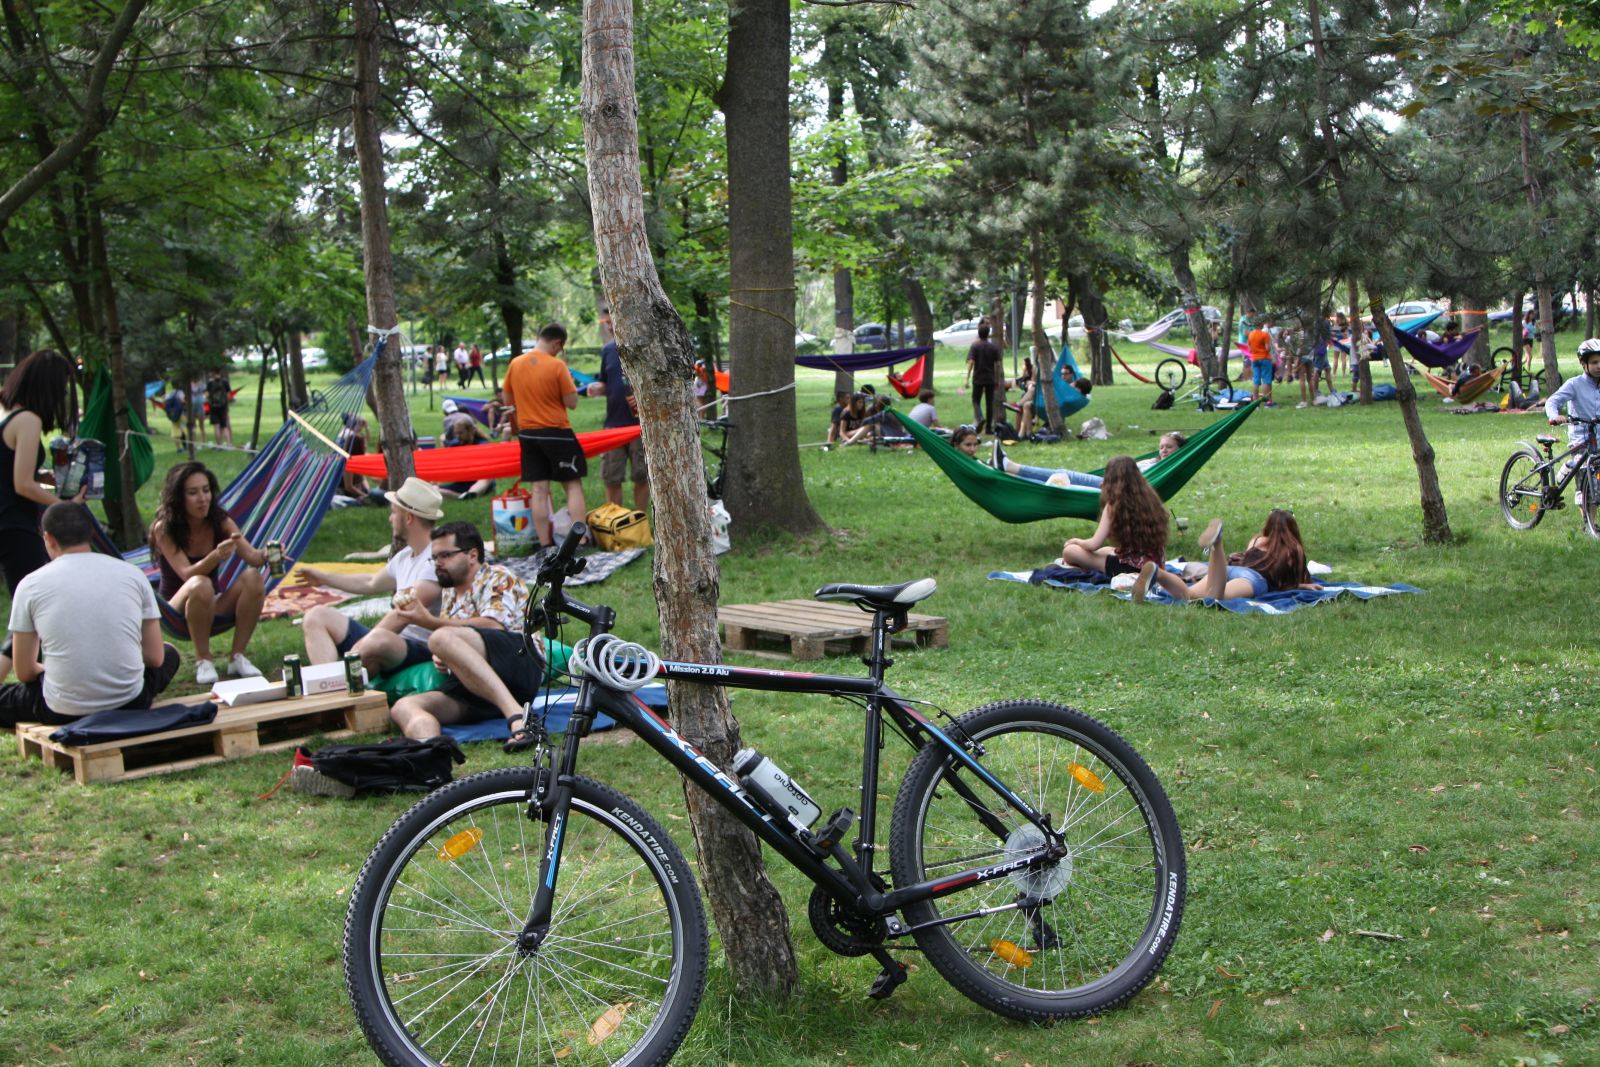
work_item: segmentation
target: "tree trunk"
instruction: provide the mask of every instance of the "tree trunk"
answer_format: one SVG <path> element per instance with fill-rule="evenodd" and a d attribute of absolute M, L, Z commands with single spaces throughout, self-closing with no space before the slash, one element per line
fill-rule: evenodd
<path fill-rule="evenodd" d="M 855 324 L 852 274 L 849 268 L 836 268 L 833 272 L 834 316 L 835 328 L 832 349 L 835 354 L 851 354 L 854 349 L 853 341 Z M 839 75 L 835 74 L 828 79 L 826 112 L 829 122 L 841 122 L 844 112 L 844 85 Z M 841 147 L 834 159 L 831 171 L 831 181 L 837 188 L 848 183 L 848 161 L 845 148 Z M 854 374 L 848 371 L 835 370 L 834 394 L 854 391 Z M 827 48 L 835 47 L 833 39 L 843 31 L 837 25 L 828 35 Z"/>
<path fill-rule="evenodd" d="M 1236 294 L 1230 289 L 1224 316 L 1222 332 L 1222 351 L 1219 355 L 1223 374 L 1228 376 L 1229 360 L 1234 351 Z"/>
<path fill-rule="evenodd" d="M 937 346 L 932 341 L 934 326 L 933 314 L 921 282 L 917 278 L 908 276 L 904 280 L 904 289 L 910 307 L 918 345 L 931 347 L 925 358 L 924 383 L 931 389 L 935 367 L 935 354 Z"/>
<path fill-rule="evenodd" d="M 715 615 L 718 595 L 718 566 L 712 550 L 693 392 L 694 351 L 688 331 L 662 287 L 649 252 L 640 179 L 633 74 L 631 3 L 627 0 L 585 0 L 582 99 L 589 186 L 599 264 L 623 365 L 638 395 L 657 531 L 653 584 L 659 610 L 663 652 L 670 659 L 720 661 Z M 782 899 L 764 874 L 758 840 L 708 796 L 684 783 L 706 893 L 738 989 L 785 996 L 797 986 L 798 970 Z M 675 722 L 682 735 L 720 766 L 727 766 L 740 744 L 739 729 L 721 688 L 669 683 Z"/>
<path fill-rule="evenodd" d="M 255 408 L 249 447 L 253 450 L 258 449 L 258 444 L 264 404 L 265 388 L 269 366 L 269 354 L 270 348 L 260 345 L 258 336 L 258 347 L 261 352 L 261 365 L 258 377 L 258 393 Z"/>
<path fill-rule="evenodd" d="M 354 316 L 346 316 L 346 323 L 347 341 L 351 345 L 352 355 L 352 365 L 359 364 L 365 357 L 363 337 L 358 324 Z"/>
<path fill-rule="evenodd" d="M 1054 386 L 1054 371 L 1056 359 L 1044 334 L 1042 322 L 1045 275 L 1043 236 L 1036 228 L 1029 235 L 1029 257 L 1030 283 L 1034 296 L 1032 319 L 1032 348 L 1038 393 L 1042 398 L 1046 423 L 1050 431 L 1064 439 L 1066 435 Z M 1068 343 L 1064 333 L 1062 344 Z"/>
<path fill-rule="evenodd" d="M 308 406 L 309 394 L 305 378 L 302 335 L 298 328 L 291 326 L 288 331 L 288 385 L 289 405 L 292 410 L 300 410 Z"/>
<path fill-rule="evenodd" d="M 1380 331 L 1397 389 L 1397 396 L 1418 473 L 1424 540 L 1431 543 L 1449 542 L 1452 538 L 1445 506 L 1434 465 L 1434 451 L 1423 429 L 1416 402 L 1416 394 L 1402 356 L 1392 323 L 1384 311 L 1384 303 L 1375 283 L 1369 279 L 1366 288 L 1372 316 Z M 1316 72 L 1317 119 L 1329 174 L 1344 212 L 1350 217 L 1357 216 L 1345 183 L 1341 156 L 1335 136 L 1329 99 L 1327 62 L 1320 17 L 1320 0 L 1307 0 Z"/>
<path fill-rule="evenodd" d="M 716 100 L 724 112 L 728 159 L 728 204 L 730 260 L 730 349 L 738 358 L 730 369 L 734 383 L 725 500 L 738 531 L 772 530 L 801 535 L 824 527 L 807 496 L 799 464 L 793 349 L 795 299 L 790 178 L 789 84 L 791 11 L 787 0 L 747 0 L 731 10 L 725 80 Z"/>
<path fill-rule="evenodd" d="M 369 326 L 386 333 L 397 327 L 392 255 L 388 223 L 381 131 L 377 113 L 381 15 L 378 0 L 354 0 L 356 86 L 353 95 L 353 132 L 360 173 L 360 192 L 363 257 Z M 413 456 L 415 436 L 404 391 L 401 347 L 393 333 L 377 361 L 374 377 L 383 453 L 387 467 L 387 486 L 397 488 L 414 473 Z M 391 544 L 397 551 L 403 543 L 397 535 Z"/>
<path fill-rule="evenodd" d="M 1210 332 L 1209 323 L 1204 316 L 1191 264 L 1189 242 L 1185 241 L 1175 247 L 1170 254 L 1169 260 L 1175 279 L 1180 291 L 1182 304 L 1186 311 L 1189 328 L 1204 379 L 1209 382 L 1218 376 L 1218 362 Z"/>
<path fill-rule="evenodd" d="M 1512 356 L 1512 376 L 1520 376 L 1522 369 L 1527 358 L 1523 334 L 1524 292 L 1518 291 L 1512 303 L 1512 336 L 1511 340 Z"/>
<path fill-rule="evenodd" d="M 145 541 L 145 531 L 136 496 L 139 487 L 133 467 L 132 449 L 127 446 L 131 427 L 128 416 L 128 394 L 122 332 L 113 279 L 110 271 L 100 201 L 94 200 L 89 215 L 92 256 L 106 337 L 116 441 L 103 443 L 117 456 L 120 494 L 115 510 L 120 521 L 119 534 L 125 547 L 131 548 Z"/>
<path fill-rule="evenodd" d="M 1090 353 L 1090 379 L 1096 387 L 1114 385 L 1115 381 L 1109 347 L 1109 340 L 1106 329 L 1109 324 L 1103 297 L 1089 275 L 1083 272 L 1074 279 L 1074 288 L 1078 291 L 1080 308 L 1084 319 Z"/>
<path fill-rule="evenodd" d="M 1540 344 L 1545 372 L 1545 395 L 1551 395 L 1559 385 L 1560 377 L 1556 356 L 1552 291 L 1543 257 L 1549 223 L 1546 213 L 1540 183 L 1533 166 L 1531 124 L 1528 109 L 1519 110 L 1520 150 L 1524 190 L 1539 249 L 1533 257 L 1533 271 L 1537 300 Z M 1519 46 L 1513 45 L 1513 60 L 1521 60 L 1523 53 Z"/>

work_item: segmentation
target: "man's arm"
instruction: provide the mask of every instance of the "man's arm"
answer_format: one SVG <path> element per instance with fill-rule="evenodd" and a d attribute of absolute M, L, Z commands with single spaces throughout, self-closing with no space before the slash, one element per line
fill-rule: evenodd
<path fill-rule="evenodd" d="M 11 635 L 13 644 L 14 671 L 19 681 L 28 682 L 35 680 L 43 673 L 43 667 L 39 659 L 39 641 L 37 633 L 32 631 L 13 630 Z"/>
<path fill-rule="evenodd" d="M 439 602 L 440 588 L 435 581 L 423 580 L 410 587 L 410 591 L 417 601 L 431 611 Z M 410 623 L 408 619 L 398 608 L 386 613 L 383 617 L 373 628 L 399 633 Z"/>
<path fill-rule="evenodd" d="M 384 619 L 397 618 L 402 626 L 414 624 L 430 630 L 436 630 L 452 626 L 466 626 L 490 630 L 503 630 L 507 628 L 498 620 L 482 616 L 475 616 L 468 618 L 453 618 L 436 615 L 419 601 L 413 601 L 405 607 L 393 610 Z"/>
<path fill-rule="evenodd" d="M 159 618 L 141 620 L 141 649 L 142 659 L 146 666 L 153 668 L 160 667 L 164 661 L 165 651 Z"/>
<path fill-rule="evenodd" d="M 306 584 L 327 586 L 345 592 L 361 595 L 369 595 L 392 591 L 396 588 L 394 577 L 386 568 L 377 572 L 357 574 L 344 574 L 326 571 L 316 567 L 302 564 L 295 569 L 295 574 L 301 576 Z"/>

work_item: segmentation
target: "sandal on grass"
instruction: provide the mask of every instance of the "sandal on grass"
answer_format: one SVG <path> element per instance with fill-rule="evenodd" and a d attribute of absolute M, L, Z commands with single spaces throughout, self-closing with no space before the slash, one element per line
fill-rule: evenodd
<path fill-rule="evenodd" d="M 537 731 L 528 727 L 526 723 L 526 715 L 507 720 L 510 733 L 503 745 L 503 751 L 509 754 L 521 752 L 533 747 L 540 739 Z M 514 722 L 516 726 L 511 727 Z"/>

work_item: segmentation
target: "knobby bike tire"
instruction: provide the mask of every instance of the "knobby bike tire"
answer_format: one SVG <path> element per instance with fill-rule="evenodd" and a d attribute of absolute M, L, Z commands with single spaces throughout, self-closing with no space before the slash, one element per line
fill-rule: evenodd
<path fill-rule="evenodd" d="M 1591 538 L 1600 539 L 1600 516 L 1596 516 L 1600 503 L 1600 485 L 1591 469 L 1586 466 L 1578 472 L 1576 482 L 1583 496 L 1583 502 L 1578 509 L 1581 515 L 1585 531 Z"/>
<path fill-rule="evenodd" d="M 1538 469 L 1543 460 L 1537 450 L 1524 445 L 1514 451 L 1503 466 L 1499 486 L 1499 502 L 1503 517 L 1514 529 L 1527 530 L 1537 526 L 1545 514 L 1545 494 L 1548 484 L 1548 473 Z"/>
<path fill-rule="evenodd" d="M 1155 380 L 1160 387 L 1169 392 L 1176 392 L 1184 384 L 1187 374 L 1187 366 L 1185 362 L 1176 358 L 1167 358 L 1158 363 L 1154 375 Z"/>
<path fill-rule="evenodd" d="M 979 758 L 987 770 L 1061 829 L 1072 853 L 1055 866 L 1013 875 L 904 909 L 911 925 L 1011 904 L 1023 897 L 1044 901 L 1032 916 L 1016 908 L 924 929 L 913 934 L 929 961 L 952 986 L 977 1003 L 1007 1017 L 1040 1022 L 1093 1015 L 1127 1002 L 1154 977 L 1176 940 L 1186 897 L 1186 866 L 1180 830 L 1167 797 L 1153 773 L 1130 745 L 1109 727 L 1069 707 L 1041 701 L 1009 701 L 982 706 L 959 717 L 958 728 L 984 748 Z M 938 747 L 928 746 L 912 761 L 896 800 L 889 844 L 896 887 L 999 862 L 1036 844 L 1040 832 L 1017 816 L 1006 802 Z M 957 779 L 984 809 L 984 820 L 951 783 Z M 995 816 L 1008 828 L 1003 841 L 992 827 Z"/>
<path fill-rule="evenodd" d="M 426 796 L 392 824 L 362 867 L 346 915 L 343 966 L 348 993 L 370 1046 L 389 1067 L 484 1064 L 653 1065 L 670 1061 L 693 1021 L 703 990 L 707 961 L 705 916 L 690 867 L 665 830 L 634 801 L 598 782 L 577 777 L 569 817 L 561 828 L 563 854 L 548 936 L 530 956 L 519 953 L 515 942 L 527 918 L 547 841 L 546 816 L 527 817 L 536 771 L 532 767 L 499 769 L 470 776 Z"/>

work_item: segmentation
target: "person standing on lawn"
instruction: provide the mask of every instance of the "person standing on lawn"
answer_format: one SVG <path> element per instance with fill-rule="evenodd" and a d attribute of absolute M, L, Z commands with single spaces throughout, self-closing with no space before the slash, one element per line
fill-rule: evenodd
<path fill-rule="evenodd" d="M 434 567 L 431 543 L 436 522 L 443 517 L 441 492 L 427 482 L 411 476 L 398 490 L 384 493 L 390 504 L 391 533 L 405 541 L 405 547 L 392 555 L 381 571 L 367 574 L 340 574 L 304 564 L 294 569 L 307 585 L 321 585 L 363 596 L 395 592 L 393 607 L 399 609 L 415 598 L 431 611 L 439 603 L 440 589 Z M 390 610 L 372 629 L 325 604 L 311 608 L 305 615 L 303 629 L 308 663 L 333 663 L 350 651 L 357 652 L 370 676 L 391 673 L 429 660 L 430 629 L 406 623 L 398 610 Z"/>
<path fill-rule="evenodd" d="M 1247 337 L 1252 373 L 1252 399 L 1262 400 L 1267 407 L 1275 406 L 1272 400 L 1272 392 L 1274 365 L 1272 352 L 1273 342 L 1271 331 L 1274 319 L 1268 314 Z"/>
<path fill-rule="evenodd" d="M 997 400 L 996 395 L 1002 383 L 1003 352 L 989 339 L 991 328 L 986 322 L 978 326 L 978 339 L 970 346 L 967 361 L 966 383 L 972 390 L 974 424 L 980 434 L 991 430 Z"/>
<path fill-rule="evenodd" d="M 599 377 L 586 388 L 588 397 L 606 397 L 606 411 L 603 428 L 622 428 L 640 425 L 636 395 L 621 365 L 619 347 L 613 335 L 610 314 L 604 311 L 600 318 L 600 328 L 603 341 Z M 622 481 L 631 466 L 634 509 L 642 512 L 648 508 L 650 492 L 648 472 L 642 437 L 637 437 L 626 444 L 603 455 L 601 469 L 606 501 L 611 504 L 622 505 Z"/>
<path fill-rule="evenodd" d="M 552 546 L 550 481 L 559 481 L 565 491 L 568 510 L 576 522 L 587 516 L 582 483 L 587 471 L 586 459 L 570 423 L 568 412 L 578 405 L 578 391 L 567 365 L 560 357 L 569 335 L 562 325 L 552 322 L 541 328 L 534 348 L 511 361 L 502 385 L 502 400 L 515 408 L 523 479 L 531 483 L 533 520 L 542 546 Z"/>
<path fill-rule="evenodd" d="M 43 540 L 51 562 L 25 578 L 14 592 L 9 625 L 14 644 L 16 682 L 0 685 L 0 725 L 15 727 L 20 721 L 62 725 L 93 713 L 127 707 L 145 707 L 171 683 L 180 666 L 178 649 L 162 641 L 159 610 L 149 582 L 138 568 L 118 558 L 93 551 L 94 521 L 84 504 L 58 501 L 46 510 L 41 521 Z"/>
<path fill-rule="evenodd" d="M 449 522 L 433 529 L 432 551 L 438 583 L 444 591 L 441 614 L 436 615 L 416 601 L 396 610 L 405 622 L 431 630 L 428 644 L 437 666 L 452 677 L 442 689 L 402 697 L 391 709 L 391 718 L 408 738 L 423 739 L 440 735 L 442 725 L 506 718 L 510 731 L 507 752 L 531 747 L 534 737 L 525 727 L 526 704 L 536 696 L 545 674 L 542 658 L 527 653 L 521 631 L 527 606 L 527 586 L 508 568 L 484 564 L 484 542 L 475 526 L 467 522 Z"/>

